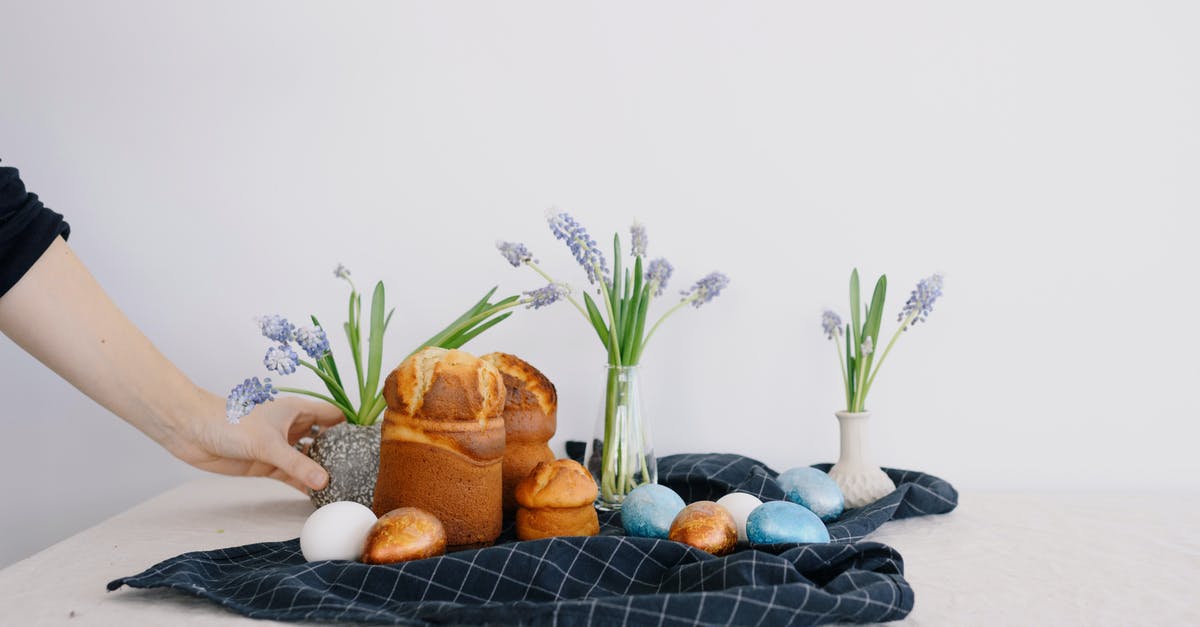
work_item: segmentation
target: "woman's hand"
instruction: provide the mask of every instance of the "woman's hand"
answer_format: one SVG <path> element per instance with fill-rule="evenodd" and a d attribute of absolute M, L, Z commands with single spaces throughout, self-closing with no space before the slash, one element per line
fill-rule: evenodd
<path fill-rule="evenodd" d="M 292 446 L 314 426 L 325 427 L 341 422 L 343 415 L 330 404 L 293 398 L 279 398 L 258 407 L 237 425 L 226 422 L 224 400 L 197 387 L 146 338 L 108 297 L 63 239 L 56 239 L 23 278 L 0 298 L 0 331 L 95 401 L 112 411 L 181 459 L 198 468 L 224 474 L 273 477 L 301 489 L 325 487 L 328 479 L 324 470 Z"/>
<path fill-rule="evenodd" d="M 340 410 L 326 403 L 291 397 L 281 397 L 258 406 L 238 424 L 230 424 L 225 418 L 223 400 L 205 392 L 201 410 L 192 418 L 183 418 L 162 443 L 167 450 L 180 459 L 200 469 L 220 474 L 250 476 L 267 476 L 287 483 L 302 491 L 324 488 L 328 481 L 327 471 L 296 448 L 296 443 L 303 437 L 312 435 L 312 427 L 327 428 L 343 421 L 344 417 Z"/>

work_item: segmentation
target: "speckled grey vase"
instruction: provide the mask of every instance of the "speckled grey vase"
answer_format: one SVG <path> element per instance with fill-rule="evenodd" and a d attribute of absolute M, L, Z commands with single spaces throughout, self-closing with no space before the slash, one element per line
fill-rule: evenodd
<path fill-rule="evenodd" d="M 378 469 L 382 419 L 374 425 L 366 426 L 343 423 L 323 431 L 315 437 L 308 455 L 329 472 L 330 482 L 326 488 L 318 491 L 309 491 L 310 499 L 315 507 L 338 501 L 354 501 L 371 508 Z"/>

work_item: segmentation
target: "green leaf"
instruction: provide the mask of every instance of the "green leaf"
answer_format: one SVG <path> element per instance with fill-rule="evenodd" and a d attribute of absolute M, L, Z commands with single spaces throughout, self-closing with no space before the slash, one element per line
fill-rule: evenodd
<path fill-rule="evenodd" d="M 487 321 L 455 337 L 455 346 L 444 346 L 447 348 L 458 348 L 465 345 L 477 336 L 511 316 L 513 312 L 506 312 Z"/>
<path fill-rule="evenodd" d="M 614 313 L 617 319 L 613 321 L 614 327 L 618 333 L 622 325 L 621 310 L 620 306 L 621 302 L 622 288 L 622 261 L 620 251 L 620 247 L 619 234 L 614 234 L 614 260 L 613 279 L 610 294 L 610 299 L 614 307 Z"/>
<path fill-rule="evenodd" d="M 852 271 L 850 282 L 850 308 L 852 320 L 854 351 L 854 355 L 858 355 L 862 340 L 860 336 L 861 324 L 861 297 L 858 272 L 856 268 Z"/>
<path fill-rule="evenodd" d="M 637 323 L 639 318 L 639 308 L 644 306 L 642 262 L 641 257 L 636 257 L 632 285 L 627 275 L 626 286 L 627 293 L 624 300 L 627 304 L 624 323 L 621 336 L 622 358 L 622 363 L 628 365 L 636 353 L 635 345 L 641 345 L 641 339 L 636 332 Z"/>
<path fill-rule="evenodd" d="M 379 281 L 376 285 L 372 297 L 370 315 L 370 327 L 368 341 L 368 373 L 363 395 L 360 400 L 364 410 L 368 409 L 367 404 L 373 401 L 379 390 L 378 386 L 381 368 L 383 344 L 385 312 L 385 290 L 383 282 Z"/>
<path fill-rule="evenodd" d="M 588 292 L 583 292 L 585 303 L 591 322 L 601 341 L 605 345 L 606 349 L 609 345 L 608 328 L 601 313 L 594 300 Z"/>
<path fill-rule="evenodd" d="M 868 308 L 867 319 L 865 325 L 865 335 L 870 336 L 875 345 L 876 351 L 880 348 L 878 344 L 883 311 L 885 303 L 887 284 L 886 275 L 882 275 L 877 282 L 872 297 L 871 303 Z"/>
<path fill-rule="evenodd" d="M 635 365 L 639 362 L 642 349 L 645 321 L 650 300 L 650 287 L 646 284 L 637 292 L 636 301 L 636 309 L 631 317 L 631 329 L 628 333 L 630 347 L 626 352 L 622 363 L 626 365 Z M 636 281 L 639 285 L 642 281 Z"/>
<path fill-rule="evenodd" d="M 382 394 L 381 394 L 375 398 L 365 416 L 361 416 L 359 424 L 366 425 L 373 425 L 377 421 L 378 415 L 386 408 L 386 401 Z"/>
<path fill-rule="evenodd" d="M 414 354 L 426 347 L 433 346 L 440 346 L 448 338 L 461 331 L 459 327 L 488 308 L 488 301 L 499 287 L 495 286 L 488 291 L 484 296 L 461 315 L 440 331 L 415 348 L 410 354 Z M 512 302 L 515 296 L 501 302 Z"/>
<path fill-rule="evenodd" d="M 856 386 L 855 371 L 855 358 L 851 351 L 851 341 L 852 333 L 850 324 L 847 323 L 845 337 L 847 357 L 847 376 L 848 395 L 852 400 L 855 395 Z M 853 411 L 853 406 L 847 406 L 846 411 Z"/>
<path fill-rule="evenodd" d="M 360 400 L 365 397 L 364 380 L 362 367 L 361 330 L 361 299 L 358 293 L 353 289 L 350 296 L 349 311 L 349 319 L 347 323 L 347 333 L 351 350 L 351 355 L 354 365 Z"/>
<path fill-rule="evenodd" d="M 342 381 L 332 354 L 332 351 L 321 359 L 326 361 L 327 370 L 340 386 L 342 385 Z M 315 315 L 310 315 L 310 319 L 316 327 L 324 328 L 318 320 Z"/>
<path fill-rule="evenodd" d="M 508 305 L 517 301 L 521 297 L 518 295 L 513 295 L 497 302 L 491 307 L 502 307 Z"/>

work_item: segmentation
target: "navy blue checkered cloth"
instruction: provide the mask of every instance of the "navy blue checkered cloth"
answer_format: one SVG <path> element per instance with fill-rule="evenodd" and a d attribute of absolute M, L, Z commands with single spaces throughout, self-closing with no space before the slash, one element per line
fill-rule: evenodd
<path fill-rule="evenodd" d="M 110 591 L 126 585 L 136 588 L 170 587 L 209 599 L 248 617 L 291 621 L 312 620 L 407 624 L 494 624 L 813 625 L 834 622 L 881 622 L 904 618 L 913 608 L 913 591 L 904 579 L 901 555 L 886 545 L 859 540 L 890 519 L 949 512 L 957 505 L 957 493 L 949 483 L 927 474 L 900 470 L 886 470 L 898 486 L 895 492 L 867 507 L 849 510 L 829 526 L 832 542 L 824 544 L 755 546 L 721 558 L 673 541 L 623 536 L 618 514 L 601 512 L 601 535 L 518 542 L 509 527 L 496 546 L 395 565 L 368 565 L 347 561 L 304 562 L 297 539 L 179 555 L 142 572 L 107 584 Z M 659 463 L 660 482 L 678 491 L 685 501 L 714 500 L 731 491 L 744 491 L 771 501 L 784 496 L 775 481 L 777 473 L 756 460 L 732 454 L 689 454 L 664 457 Z"/>

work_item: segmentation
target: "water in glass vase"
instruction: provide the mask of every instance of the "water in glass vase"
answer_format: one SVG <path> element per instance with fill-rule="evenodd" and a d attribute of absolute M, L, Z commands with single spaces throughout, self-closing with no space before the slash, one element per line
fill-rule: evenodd
<path fill-rule="evenodd" d="M 657 482 L 657 470 L 649 424 L 644 409 L 637 366 L 607 366 L 604 402 L 598 420 L 588 459 L 588 468 L 600 486 L 596 507 L 608 511 L 619 510 L 626 495 L 639 485 Z"/>

